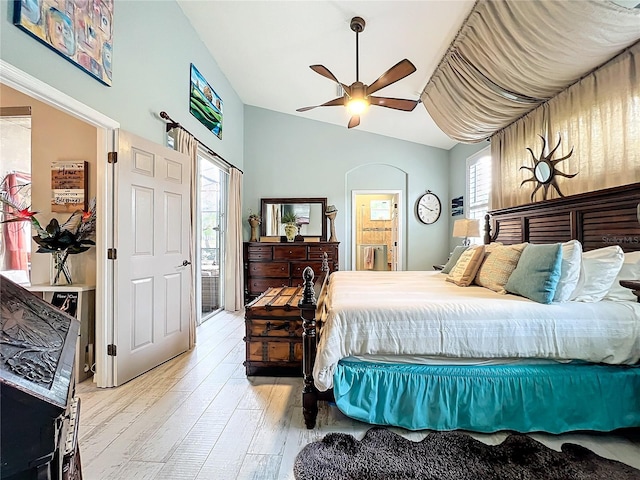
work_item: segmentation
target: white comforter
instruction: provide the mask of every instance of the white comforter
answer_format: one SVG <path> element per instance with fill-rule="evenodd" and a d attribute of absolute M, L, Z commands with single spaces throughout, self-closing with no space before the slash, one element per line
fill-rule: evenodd
<path fill-rule="evenodd" d="M 339 359 L 352 355 L 420 355 L 471 358 L 535 358 L 559 360 L 574 359 L 611 364 L 632 364 L 640 360 L 640 303 L 603 301 L 595 303 L 568 302 L 560 304 L 544 305 L 513 295 L 501 295 L 482 287 L 459 287 L 444 280 L 446 276 L 438 272 L 369 272 L 340 271 L 331 274 L 327 302 L 327 309 L 313 372 L 316 386 L 321 392 L 332 387 L 334 369 Z"/>

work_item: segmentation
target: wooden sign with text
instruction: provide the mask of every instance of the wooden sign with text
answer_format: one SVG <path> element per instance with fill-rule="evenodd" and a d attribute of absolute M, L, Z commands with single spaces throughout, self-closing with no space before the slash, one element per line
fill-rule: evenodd
<path fill-rule="evenodd" d="M 87 168 L 88 164 L 86 161 L 62 161 L 60 162 L 52 162 L 51 173 L 51 186 L 52 190 L 51 211 L 61 213 L 71 213 L 78 210 L 87 210 L 87 204 L 88 174 Z"/>

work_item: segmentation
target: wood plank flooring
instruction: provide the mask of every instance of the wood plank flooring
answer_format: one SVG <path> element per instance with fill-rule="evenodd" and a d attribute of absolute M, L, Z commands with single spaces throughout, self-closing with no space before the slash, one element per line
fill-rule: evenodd
<path fill-rule="evenodd" d="M 80 446 L 84 480 L 229 480 L 233 479 L 278 480 L 293 479 L 292 468 L 295 457 L 304 445 L 331 432 L 345 432 L 360 438 L 370 426 L 345 417 L 335 407 L 321 406 L 316 430 L 307 430 L 302 419 L 301 404 L 302 380 L 297 378 L 246 377 L 242 364 L 245 353 L 243 316 L 239 314 L 220 313 L 198 328 L 197 347 L 118 388 L 98 390 L 90 380 L 77 385 L 77 393 L 81 399 Z M 565 442 L 578 443 L 605 457 L 621 461 L 640 469 L 640 433 L 631 430 L 623 435 L 574 433 L 561 435 L 531 434 L 534 438 L 555 449 Z M 504 440 L 506 433 L 472 435 L 486 443 L 497 444 Z M 398 433 L 417 442 L 429 432 L 411 432 L 394 428 Z"/>

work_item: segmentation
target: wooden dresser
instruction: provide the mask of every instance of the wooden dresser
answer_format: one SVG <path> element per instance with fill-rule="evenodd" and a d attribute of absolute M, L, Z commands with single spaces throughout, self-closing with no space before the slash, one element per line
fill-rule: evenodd
<path fill-rule="evenodd" d="M 327 252 L 330 272 L 337 271 L 339 266 L 338 251 L 339 242 L 298 242 L 276 243 L 244 242 L 245 302 L 249 302 L 256 298 L 270 287 L 295 286 L 302 286 L 302 273 L 306 266 L 312 267 L 316 276 L 321 274 L 322 259 L 323 253 Z"/>

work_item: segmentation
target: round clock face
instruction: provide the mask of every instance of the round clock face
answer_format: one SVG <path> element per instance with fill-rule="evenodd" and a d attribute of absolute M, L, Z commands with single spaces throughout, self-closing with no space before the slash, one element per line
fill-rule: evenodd
<path fill-rule="evenodd" d="M 432 224 L 437 221 L 441 213 L 441 203 L 438 197 L 434 194 L 430 192 L 427 192 L 419 198 L 416 206 L 418 219 L 425 224 Z"/>

